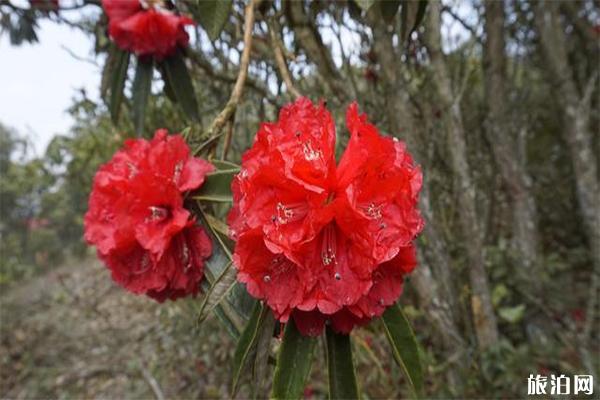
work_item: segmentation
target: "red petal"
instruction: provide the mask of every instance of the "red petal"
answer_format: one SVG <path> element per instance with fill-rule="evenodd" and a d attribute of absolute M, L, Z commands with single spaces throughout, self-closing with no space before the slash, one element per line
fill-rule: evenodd
<path fill-rule="evenodd" d="M 272 309 L 277 319 L 283 321 L 287 320 L 290 312 L 301 300 L 306 289 L 307 276 L 305 271 L 282 255 L 271 253 L 264 244 L 260 230 L 243 234 L 236 245 L 234 256 L 234 262 L 239 271 L 238 280 L 246 284 L 248 292 L 254 297 L 265 300 Z"/>
<path fill-rule="evenodd" d="M 295 310 L 292 315 L 295 324 L 300 333 L 306 336 L 315 337 L 319 336 L 323 331 L 325 324 L 326 320 L 326 316 L 317 311 L 305 312 L 306 311 Z"/>

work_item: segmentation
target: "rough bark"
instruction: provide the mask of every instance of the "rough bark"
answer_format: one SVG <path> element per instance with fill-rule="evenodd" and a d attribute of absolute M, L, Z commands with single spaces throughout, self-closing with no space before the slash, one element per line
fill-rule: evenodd
<path fill-rule="evenodd" d="M 424 309 L 426 317 L 439 333 L 447 359 L 460 361 L 463 357 L 466 343 L 458 327 L 456 294 L 452 285 L 453 281 L 449 263 L 450 257 L 446 249 L 443 237 L 438 231 L 429 193 L 429 180 L 425 170 L 422 190 L 420 196 L 420 209 L 426 221 L 424 235 L 427 240 L 427 246 L 419 246 L 419 258 L 420 264 L 411 277 L 411 282 L 419 298 L 419 304 Z M 375 51 L 378 57 L 386 84 L 384 96 L 390 132 L 400 136 L 407 144 L 416 161 L 424 167 L 426 163 L 425 151 L 418 144 L 416 138 L 420 133 L 409 107 L 408 89 L 402 85 L 401 75 L 402 67 L 397 61 L 396 53 L 392 41 L 392 35 L 378 17 L 372 15 L 368 21 L 373 30 Z M 448 378 L 455 388 L 459 388 L 461 383 L 455 368 L 449 370 Z"/>
<path fill-rule="evenodd" d="M 588 348 L 598 311 L 598 293 L 600 282 L 600 190 L 597 167 L 598 160 L 593 152 L 592 135 L 590 124 L 591 112 L 591 97 L 594 91 L 598 75 L 592 76 L 584 87 L 581 94 L 578 90 L 570 67 L 568 63 L 567 38 L 560 23 L 559 6 L 558 2 L 536 2 L 535 7 L 535 21 L 541 43 L 542 53 L 547 64 L 553 96 L 558 102 L 562 110 L 563 134 L 570 153 L 574 173 L 577 198 L 583 222 L 589 241 L 594 266 L 591 276 L 590 292 L 587 309 L 587 322 L 581 338 L 583 345 L 582 358 L 589 371 L 593 369 Z"/>
<path fill-rule="evenodd" d="M 576 181 L 577 198 L 584 224 L 592 246 L 597 245 L 600 238 L 600 226 L 599 187 L 597 169 L 597 161 L 593 151 L 590 123 L 590 105 L 591 97 L 597 77 L 592 77 L 584 89 L 584 93 L 579 93 L 568 63 L 565 33 L 560 25 L 558 9 L 559 4 L 552 2 L 538 2 L 536 7 L 537 15 L 535 19 L 540 36 L 542 52 L 547 63 L 552 81 L 552 88 L 563 111 L 562 115 L 564 127 L 562 131 L 570 152 Z M 595 263 L 599 262 L 597 251 L 593 251 L 596 256 Z"/>
<path fill-rule="evenodd" d="M 431 262 L 435 273 L 441 283 L 440 290 L 440 295 L 449 306 L 449 310 L 453 315 L 456 310 L 456 296 L 452 286 L 452 279 L 448 262 L 451 258 L 447 252 L 443 237 L 437 230 L 436 221 L 430 199 L 430 191 L 427 167 L 426 150 L 422 149 L 416 138 L 421 133 L 417 128 L 417 124 L 409 107 L 410 102 L 407 88 L 402 86 L 401 67 L 397 61 L 396 53 L 392 41 L 392 36 L 378 18 L 374 18 L 371 22 L 373 30 L 375 49 L 380 63 L 385 81 L 390 83 L 383 89 L 390 132 L 400 137 L 404 140 L 415 159 L 425 170 L 423 178 L 423 186 L 420 196 L 420 209 L 426 221 L 424 233 L 428 240 L 426 253 Z M 450 318 L 455 322 L 455 317 L 451 314 Z"/>
<path fill-rule="evenodd" d="M 441 106 L 443 123 L 447 130 L 448 140 L 448 150 L 450 154 L 451 164 L 457 185 L 457 197 L 461 206 L 459 210 L 459 220 L 463 233 L 467 251 L 469 275 L 471 290 L 471 306 L 478 343 L 481 349 L 486 349 L 497 342 L 499 334 L 490 294 L 488 279 L 484 266 L 483 239 L 480 222 L 477 217 L 475 188 L 467 158 L 467 148 L 460 107 L 460 97 L 455 96 L 452 91 L 451 82 L 447 69 L 441 47 L 441 2 L 429 2 L 426 31 L 426 43 L 430 59 L 433 76 L 432 80 L 438 101 Z"/>
<path fill-rule="evenodd" d="M 486 39 L 484 47 L 484 60 L 485 100 L 487 108 L 486 133 L 492 146 L 494 158 L 512 203 L 513 219 L 513 246 L 518 256 L 520 271 L 528 276 L 537 269 L 538 253 L 538 244 L 537 211 L 535 202 L 530 189 L 531 179 L 525 167 L 523 160 L 519 160 L 519 152 L 516 139 L 516 127 L 513 123 L 514 119 L 507 107 L 510 104 L 506 87 L 506 64 L 504 30 L 505 16 L 503 1 L 487 0 L 485 4 L 485 27 Z"/>

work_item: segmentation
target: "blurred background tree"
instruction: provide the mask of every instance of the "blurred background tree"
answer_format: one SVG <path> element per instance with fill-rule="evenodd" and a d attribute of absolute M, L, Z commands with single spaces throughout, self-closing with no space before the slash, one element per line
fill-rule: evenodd
<path fill-rule="evenodd" d="M 275 119 L 280 106 L 302 94 L 314 100 L 326 100 L 337 121 L 340 148 L 348 138 L 343 121 L 345 108 L 354 99 L 383 132 L 405 141 L 424 171 L 421 209 L 428 223 L 419 241 L 420 262 L 401 301 L 414 321 L 427 367 L 427 395 L 435 397 L 520 397 L 529 373 L 592 373 L 598 378 L 598 296 L 600 281 L 600 194 L 598 182 L 599 122 L 600 11 L 598 1 L 519 1 L 321 1 L 261 1 L 256 14 L 250 63 L 242 99 L 224 124 L 223 134 L 204 148 L 204 155 L 238 162 L 252 141 L 259 122 Z M 105 17 L 98 12 L 78 13 L 79 9 L 97 8 L 99 1 L 82 0 L 61 10 L 48 1 L 28 8 L 1 1 L 1 26 L 15 44 L 36 40 L 36 19 L 47 18 L 85 30 L 95 42 L 94 58 L 106 63 L 105 76 L 97 78 L 104 98 L 98 103 L 81 94 L 70 110 L 77 120 L 71 131 L 54 139 L 42 158 L 27 157 L 27 140 L 5 127 L 0 127 L 2 221 L 0 227 L 2 251 L 1 285 L 7 285 L 60 262 L 68 254 L 83 256 L 82 220 L 93 173 L 135 129 L 126 115 L 113 124 L 108 107 L 110 59 Z M 144 121 L 148 138 L 158 126 L 187 133 L 199 143 L 207 139 L 211 122 L 226 104 L 238 75 L 243 44 L 244 2 L 178 0 L 167 4 L 193 16 L 199 23 L 185 57 L 199 104 L 199 120 L 192 124 L 164 88 L 162 75 L 155 71 Z M 132 106 L 129 81 L 123 106 L 129 112 Z M 392 383 L 389 391 L 373 392 L 384 397 L 400 395 Z"/>

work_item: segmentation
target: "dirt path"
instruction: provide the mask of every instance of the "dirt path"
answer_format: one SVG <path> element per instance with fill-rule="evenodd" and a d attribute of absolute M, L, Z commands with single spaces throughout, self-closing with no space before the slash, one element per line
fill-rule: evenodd
<path fill-rule="evenodd" d="M 138 398 L 142 399 L 181 398 L 214 398 L 227 396 L 228 368 L 221 367 L 230 362 L 232 343 L 226 335 L 210 335 L 218 328 L 213 320 L 209 320 L 199 331 L 195 328 L 193 315 L 197 302 L 189 301 L 170 302 L 160 305 L 151 300 L 130 294 L 113 284 L 106 269 L 93 259 L 75 265 L 65 266 L 11 288 L 0 295 L 0 397 L 5 398 Z M 209 368 L 216 363 L 220 368 Z"/>

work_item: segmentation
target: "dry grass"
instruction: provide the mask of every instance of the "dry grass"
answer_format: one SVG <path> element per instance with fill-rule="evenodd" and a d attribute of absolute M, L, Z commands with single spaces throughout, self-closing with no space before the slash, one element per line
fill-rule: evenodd
<path fill-rule="evenodd" d="M 0 392 L 4 398 L 162 398 L 210 398 L 226 397 L 228 377 L 224 372 L 228 369 L 210 368 L 211 363 L 226 365 L 230 362 L 232 342 L 228 335 L 202 334 L 219 328 L 214 320 L 207 321 L 200 332 L 196 331 L 193 318 L 194 304 L 190 301 L 172 302 L 160 305 L 146 298 L 131 295 L 114 285 L 105 269 L 97 261 L 89 261 L 81 265 L 63 267 L 18 286 L 1 296 L 1 348 Z"/>
<path fill-rule="evenodd" d="M 192 399 L 229 398 L 230 366 L 235 343 L 211 316 L 200 328 L 196 327 L 194 317 L 199 301 L 189 300 L 159 304 L 147 298 L 132 295 L 113 284 L 106 269 L 94 260 L 59 268 L 17 285 L 0 296 L 1 315 L 0 372 L 0 397 L 14 399 L 63 398 Z M 405 386 L 386 346 L 384 336 L 362 329 L 355 332 L 355 355 L 361 388 L 373 398 L 398 397 Z M 319 347 L 305 396 L 311 398 L 325 398 L 328 391 L 323 349 Z M 250 392 L 245 385 L 238 396 L 244 399 Z"/>

